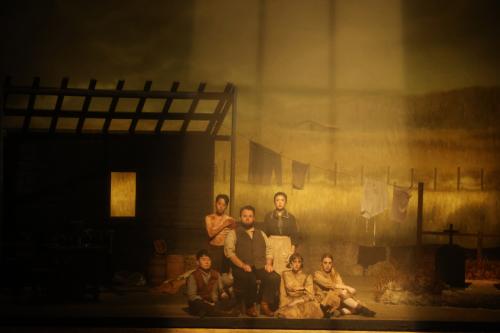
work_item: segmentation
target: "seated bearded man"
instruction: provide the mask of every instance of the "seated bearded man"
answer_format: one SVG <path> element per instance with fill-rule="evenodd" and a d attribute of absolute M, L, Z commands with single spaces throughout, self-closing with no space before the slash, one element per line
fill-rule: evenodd
<path fill-rule="evenodd" d="M 226 255 L 232 263 L 232 271 L 234 279 L 234 287 L 237 298 L 243 302 L 245 306 L 247 316 L 254 317 L 258 316 L 255 303 L 260 301 L 260 313 L 266 316 L 274 316 L 273 311 L 277 305 L 279 290 L 280 276 L 274 271 L 273 266 L 272 247 L 265 233 L 254 226 L 255 218 L 255 208 L 251 206 L 245 206 L 240 209 L 240 217 L 241 221 L 238 227 L 228 233 L 225 241 L 224 250 Z M 261 281 L 259 290 L 261 291 L 257 295 L 257 280 Z"/>

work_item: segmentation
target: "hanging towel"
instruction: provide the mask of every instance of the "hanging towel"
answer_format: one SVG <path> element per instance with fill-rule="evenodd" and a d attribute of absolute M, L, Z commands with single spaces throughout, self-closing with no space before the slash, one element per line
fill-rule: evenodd
<path fill-rule="evenodd" d="M 388 204 L 387 186 L 384 182 L 368 179 L 365 182 L 363 190 L 363 195 L 361 203 L 361 214 L 364 218 L 368 219 L 373 217 L 383 212 L 387 208 Z"/>
<path fill-rule="evenodd" d="M 248 177 L 249 183 L 260 184 L 264 184 L 268 185 L 271 184 L 272 175 L 274 174 L 277 185 L 282 185 L 282 173 L 281 156 L 277 153 L 257 143 L 250 141 L 249 162 Z"/>
<path fill-rule="evenodd" d="M 391 212 L 391 220 L 397 222 L 404 222 L 406 218 L 407 214 L 408 206 L 411 195 L 410 189 L 405 188 L 397 186 L 394 186 L 393 195 L 392 207 Z"/>
<path fill-rule="evenodd" d="M 296 189 L 303 189 L 305 184 L 306 176 L 309 171 L 309 165 L 293 160 L 292 163 L 292 180 L 293 188 Z"/>

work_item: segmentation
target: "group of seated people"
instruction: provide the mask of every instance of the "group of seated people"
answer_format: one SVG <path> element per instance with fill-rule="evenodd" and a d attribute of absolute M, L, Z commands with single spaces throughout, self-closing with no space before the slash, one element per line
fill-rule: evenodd
<path fill-rule="evenodd" d="M 196 258 L 198 267 L 187 279 L 187 291 L 189 310 L 192 315 L 202 316 L 238 316 L 243 304 L 245 314 L 250 317 L 258 317 L 257 303 L 262 316 L 299 319 L 331 318 L 349 314 L 357 314 L 372 317 L 376 314 L 354 298 L 356 289 L 344 284 L 339 274 L 333 267 L 333 256 L 325 253 L 321 259 L 321 269 L 310 275 L 303 272 L 304 259 L 297 251 L 298 232 L 295 217 L 285 209 L 287 198 L 285 193 L 279 192 L 274 195 L 275 209 L 266 216 L 261 230 L 255 226 L 255 207 L 245 206 L 240 209 L 240 221 L 237 223 L 225 213 L 229 200 L 228 196 L 223 194 L 216 196 L 215 213 L 207 216 L 205 221 L 209 238 L 209 248 L 198 251 Z"/>

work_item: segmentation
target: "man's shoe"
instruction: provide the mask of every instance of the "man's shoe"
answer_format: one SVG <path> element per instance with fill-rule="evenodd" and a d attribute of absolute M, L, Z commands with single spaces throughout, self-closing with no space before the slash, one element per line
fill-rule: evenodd
<path fill-rule="evenodd" d="M 246 309 L 246 315 L 250 317 L 257 317 L 258 315 L 255 305 L 255 304 L 250 307 Z"/>
<path fill-rule="evenodd" d="M 271 310 L 267 302 L 261 302 L 260 305 L 260 313 L 266 316 L 270 317 L 274 316 L 274 312 L 272 311 Z"/>

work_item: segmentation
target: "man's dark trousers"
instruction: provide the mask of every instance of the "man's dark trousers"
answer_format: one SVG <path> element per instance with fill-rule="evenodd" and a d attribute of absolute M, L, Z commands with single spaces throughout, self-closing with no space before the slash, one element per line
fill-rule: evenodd
<path fill-rule="evenodd" d="M 279 274 L 274 271 L 270 273 L 263 268 L 259 269 L 252 267 L 252 272 L 246 272 L 242 269 L 233 265 L 232 267 L 232 271 L 234 279 L 234 286 L 237 297 L 244 301 L 246 308 L 251 307 L 254 303 L 262 301 L 268 303 L 271 308 L 277 308 L 279 300 L 280 281 L 281 279 Z M 259 295 L 261 298 L 257 296 L 257 280 L 261 280 Z"/>

